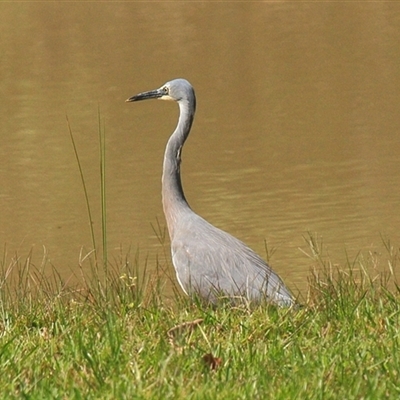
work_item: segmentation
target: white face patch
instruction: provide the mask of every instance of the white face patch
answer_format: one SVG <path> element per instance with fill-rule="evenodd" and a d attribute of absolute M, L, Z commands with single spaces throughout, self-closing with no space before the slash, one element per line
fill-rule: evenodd
<path fill-rule="evenodd" d="M 167 95 L 164 95 L 159 98 L 160 100 L 164 100 L 175 101 L 171 96 Z"/>

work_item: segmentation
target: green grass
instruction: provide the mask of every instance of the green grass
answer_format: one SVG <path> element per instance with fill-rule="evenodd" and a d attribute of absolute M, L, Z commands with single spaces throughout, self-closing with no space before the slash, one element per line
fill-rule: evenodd
<path fill-rule="evenodd" d="M 315 267 L 309 277 L 309 290 L 301 310 L 279 309 L 266 305 L 251 308 L 244 306 L 232 308 L 227 305 L 212 309 L 177 295 L 172 301 L 164 298 L 163 274 L 137 273 L 141 268 L 138 260 L 121 260 L 108 269 L 108 275 L 101 278 L 87 277 L 74 287 L 67 287 L 55 272 L 45 275 L 43 266 L 33 267 L 29 254 L 25 261 L 3 256 L 0 280 L 0 398 L 114 399 L 118 398 L 191 399 L 356 399 L 400 398 L 400 368 L 399 291 L 391 271 L 395 270 L 400 256 L 387 241 L 388 255 L 361 255 L 341 268 L 334 266 L 323 254 L 319 241 L 310 234 L 307 251 Z M 388 266 L 386 275 L 376 273 L 375 268 L 383 269 L 383 263 Z"/>
<path fill-rule="evenodd" d="M 0 398 L 59 399 L 344 399 L 361 399 L 400 398 L 399 288 L 394 277 L 400 253 L 385 239 L 386 255 L 360 255 L 343 266 L 334 265 L 324 253 L 321 241 L 313 235 L 306 236 L 307 248 L 306 253 L 313 267 L 309 275 L 309 287 L 301 309 L 280 309 L 267 305 L 230 307 L 226 304 L 211 308 L 181 296 L 176 287 L 174 299 L 166 298 L 165 282 L 169 280 L 166 271 L 172 271 L 165 245 L 155 267 L 141 261 L 138 254 L 118 255 L 111 264 L 107 248 L 105 128 L 98 111 L 100 152 L 101 248 L 97 248 L 88 193 L 71 127 L 67 118 L 68 128 L 83 187 L 93 248 L 80 258 L 80 276 L 75 285 L 63 281 L 56 268 L 49 266 L 45 254 L 39 266 L 33 265 L 31 253 L 23 259 L 17 256 L 10 257 L 5 248 L 0 264 Z M 158 223 L 153 228 L 161 243 L 165 242 L 166 232 Z M 90 264 L 89 273 L 83 266 L 84 262 Z M 266 246 L 267 257 L 274 252 Z"/>

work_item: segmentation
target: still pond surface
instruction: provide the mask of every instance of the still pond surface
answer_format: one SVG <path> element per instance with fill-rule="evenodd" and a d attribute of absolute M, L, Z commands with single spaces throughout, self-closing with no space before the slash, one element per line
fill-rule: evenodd
<path fill-rule="evenodd" d="M 101 242 L 98 111 L 106 137 L 108 248 L 110 260 L 140 250 L 143 265 L 146 257 L 151 268 L 163 251 L 151 225 L 165 227 L 161 204 L 160 183 L 164 146 L 177 121 L 178 109 L 175 104 L 157 101 L 126 105 L 123 100 L 141 91 L 154 89 L 171 79 L 185 76 L 197 90 L 197 112 L 191 135 L 183 151 L 182 175 L 185 194 L 193 209 L 213 224 L 235 235 L 265 257 L 264 239 L 270 248 L 277 248 L 270 263 L 294 291 L 305 292 L 312 262 L 300 249 L 308 250 L 302 237 L 313 231 L 320 235 L 333 261 L 340 263 L 360 253 L 383 252 L 381 234 L 398 247 L 400 239 L 400 4 L 383 2 L 355 3 L 209 3 L 205 2 L 127 3 L 1 3 L 0 8 L 0 87 L 2 103 L 0 110 L 0 244 L 5 246 L 7 264 L 16 253 L 24 258 L 32 247 L 34 263 L 40 265 L 44 249 L 49 260 L 65 279 L 77 273 L 80 250 L 89 251 L 92 247 L 84 194 L 66 122 L 68 115 L 83 168 L 91 205 L 97 242 Z"/>

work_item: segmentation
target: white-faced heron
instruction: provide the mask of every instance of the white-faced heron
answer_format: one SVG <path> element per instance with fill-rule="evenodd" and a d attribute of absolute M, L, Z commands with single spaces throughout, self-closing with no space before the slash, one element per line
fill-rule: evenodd
<path fill-rule="evenodd" d="M 165 100 L 172 100 L 178 103 L 180 111 L 179 120 L 175 130 L 169 139 L 166 147 L 163 166 L 162 185 L 162 202 L 171 242 L 172 258 L 178 281 L 185 293 L 191 296 L 198 296 L 202 299 L 214 303 L 222 296 L 233 300 L 242 299 L 252 302 L 266 301 L 282 306 L 289 306 L 295 303 L 295 299 L 279 277 L 263 259 L 241 241 L 227 233 L 215 227 L 198 215 L 190 208 L 183 192 L 180 175 L 181 151 L 190 131 L 196 109 L 196 99 L 194 90 L 191 84 L 185 79 L 175 79 L 165 84 L 158 89 L 141 93 L 129 98 L 126 102 L 131 102 L 154 98 Z"/>

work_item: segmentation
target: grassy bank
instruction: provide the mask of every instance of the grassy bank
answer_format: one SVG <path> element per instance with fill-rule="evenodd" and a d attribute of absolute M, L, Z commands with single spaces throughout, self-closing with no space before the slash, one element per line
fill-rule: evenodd
<path fill-rule="evenodd" d="M 316 270 L 309 275 L 309 292 L 301 310 L 279 309 L 269 306 L 231 308 L 225 305 L 215 309 L 205 307 L 178 296 L 173 302 L 162 300 L 160 279 L 138 279 L 135 266 L 131 268 L 129 263 L 113 266 L 106 277 L 86 280 L 75 288 L 65 287 L 56 274 L 46 277 L 28 261 L 3 260 L 1 282 L 0 329 L 0 397 L 7 398 L 113 399 L 118 398 L 195 399 L 357 399 L 398 398 L 400 394 L 399 292 L 390 271 L 396 268 L 399 256 L 388 243 L 388 255 L 359 257 L 348 265 L 335 268 L 321 253 L 320 245 L 312 236 L 307 243 Z M 373 273 L 378 263 L 381 270 L 386 264 L 388 275 Z"/>

